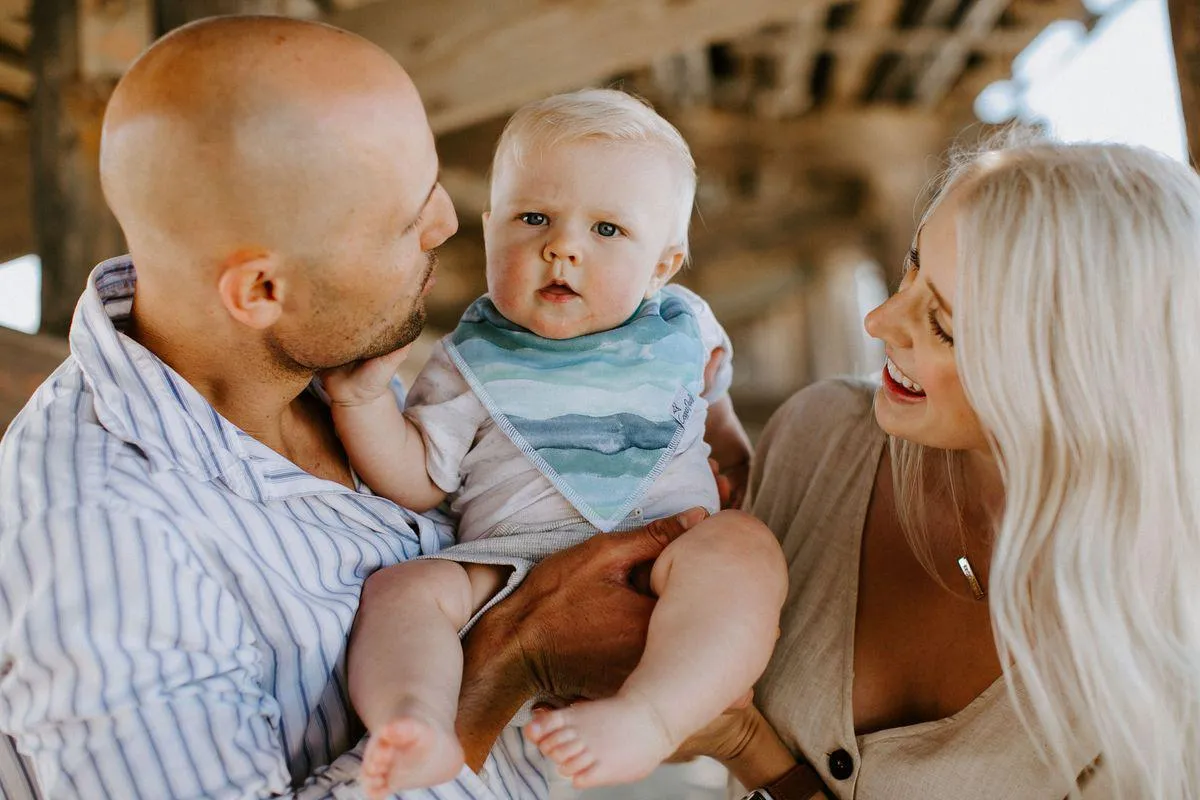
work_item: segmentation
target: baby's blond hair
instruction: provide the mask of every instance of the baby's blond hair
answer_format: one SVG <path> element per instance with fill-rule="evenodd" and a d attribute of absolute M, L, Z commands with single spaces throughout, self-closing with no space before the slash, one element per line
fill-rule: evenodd
<path fill-rule="evenodd" d="M 625 92 L 609 89 L 588 89 L 553 96 L 526 104 L 510 118 L 498 142 L 492 166 L 493 188 L 496 175 L 507 166 L 520 167 L 531 151 L 587 139 L 642 146 L 654 149 L 670 161 L 678 179 L 678 214 L 673 227 L 674 243 L 688 253 L 688 231 L 696 189 L 695 163 L 687 144 L 678 130 L 645 102 Z"/>

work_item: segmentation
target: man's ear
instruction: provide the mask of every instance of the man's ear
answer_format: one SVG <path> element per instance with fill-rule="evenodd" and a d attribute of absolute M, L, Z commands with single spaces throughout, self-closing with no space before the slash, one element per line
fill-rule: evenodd
<path fill-rule="evenodd" d="M 222 262 L 217 282 L 218 292 L 224 306 L 232 318 L 244 325 L 255 330 L 263 330 L 274 324 L 282 314 L 282 303 L 286 289 L 278 254 L 258 248 L 245 248 L 232 254 Z"/>
<path fill-rule="evenodd" d="M 655 267 L 645 296 L 648 298 L 664 286 L 673 278 L 683 265 L 685 258 L 684 249 L 679 246 L 672 246 L 666 250 Z"/>

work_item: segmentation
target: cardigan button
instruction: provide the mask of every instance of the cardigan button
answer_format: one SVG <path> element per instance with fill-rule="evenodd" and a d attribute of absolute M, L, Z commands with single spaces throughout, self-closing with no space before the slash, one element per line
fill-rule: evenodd
<path fill-rule="evenodd" d="M 830 774 L 837 780 L 846 780 L 852 776 L 854 769 L 854 763 L 850 754 L 844 749 L 839 749 L 829 754 L 828 759 L 828 766 Z"/>

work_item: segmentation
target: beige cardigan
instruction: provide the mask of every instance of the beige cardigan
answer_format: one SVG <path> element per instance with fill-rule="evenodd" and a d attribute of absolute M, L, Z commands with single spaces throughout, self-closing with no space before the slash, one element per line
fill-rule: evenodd
<path fill-rule="evenodd" d="M 811 762 L 837 798 L 917 800 L 1010 798 L 1060 800 L 1070 788 L 1046 767 L 1012 707 L 1003 676 L 957 714 L 948 718 L 855 736 L 852 716 L 853 646 L 862 530 L 885 435 L 873 419 L 873 386 L 863 382 L 827 381 L 800 392 L 777 412 L 765 430 L 752 471 L 747 508 L 770 527 L 781 541 L 789 566 L 790 587 L 774 656 L 756 689 L 756 702 L 793 752 Z M 1088 799 L 1111 796 L 1105 769 L 1087 770 L 1095 753 L 1078 757 L 1081 792 Z M 840 757 L 842 780 L 832 776 L 830 766 Z"/>

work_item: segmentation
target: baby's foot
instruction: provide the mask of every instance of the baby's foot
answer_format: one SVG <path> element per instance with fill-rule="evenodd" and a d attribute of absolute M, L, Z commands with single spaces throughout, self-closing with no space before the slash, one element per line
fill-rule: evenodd
<path fill-rule="evenodd" d="M 413 713 L 396 719 L 386 725 L 371 732 L 360 773 L 360 781 L 367 796 L 373 800 L 378 800 L 404 789 L 429 787 L 450 781 L 458 774 L 464 762 L 462 749 L 452 729 L 447 729 L 417 714 Z"/>
<path fill-rule="evenodd" d="M 668 730 L 661 716 L 649 702 L 627 697 L 616 697 L 605 700 L 578 703 L 561 710 L 535 712 L 534 720 L 525 728 L 526 735 L 558 766 L 560 774 L 572 778 L 573 785 L 580 789 L 630 782 L 644 778 L 676 749 L 677 743 Z"/>

